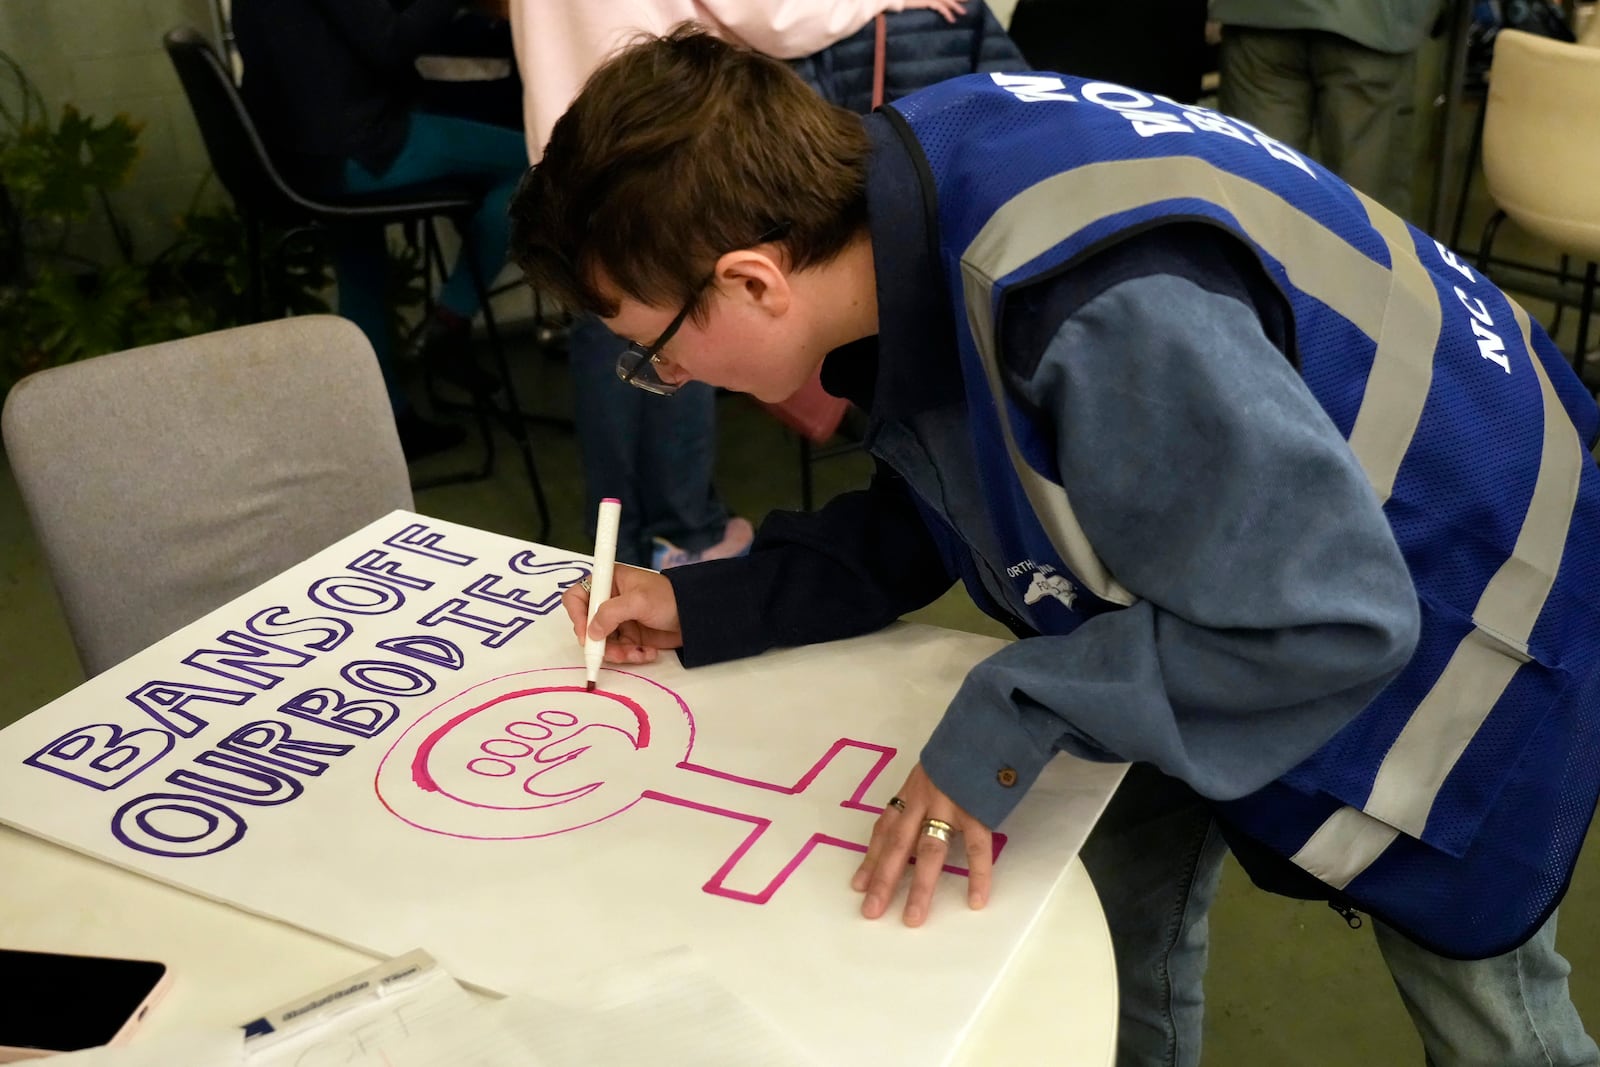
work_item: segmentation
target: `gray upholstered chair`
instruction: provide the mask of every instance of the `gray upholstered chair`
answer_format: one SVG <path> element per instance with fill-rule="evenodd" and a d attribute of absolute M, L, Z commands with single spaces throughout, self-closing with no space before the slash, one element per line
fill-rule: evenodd
<path fill-rule="evenodd" d="M 348 321 L 330 316 L 310 316 L 263 323 L 111 354 L 33 374 L 12 387 L 0 422 L 9 459 L 87 674 L 97 674 L 362 526 L 413 501 L 408 474 L 377 362 L 363 334 Z"/>

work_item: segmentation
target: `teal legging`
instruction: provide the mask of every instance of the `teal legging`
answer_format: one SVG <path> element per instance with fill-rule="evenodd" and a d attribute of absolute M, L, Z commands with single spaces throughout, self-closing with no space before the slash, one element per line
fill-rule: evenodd
<path fill-rule="evenodd" d="M 469 225 L 470 247 L 485 286 L 491 283 L 505 264 L 509 240 L 508 202 L 528 162 L 522 132 L 454 117 L 413 111 L 405 144 L 389 167 L 377 175 L 351 158 L 344 165 L 342 187 L 349 194 L 386 191 L 441 179 L 468 179 L 485 191 Z M 376 352 L 395 412 L 404 411 L 409 404 L 398 380 L 388 304 L 387 255 L 382 227 L 347 227 L 335 234 L 335 260 L 339 314 L 361 327 Z M 465 255 L 458 256 L 436 297 L 441 306 L 469 321 L 479 310 L 479 300 Z"/>

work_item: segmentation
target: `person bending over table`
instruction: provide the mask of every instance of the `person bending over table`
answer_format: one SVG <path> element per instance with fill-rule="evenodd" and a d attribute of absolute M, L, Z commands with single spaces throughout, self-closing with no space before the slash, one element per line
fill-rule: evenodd
<path fill-rule="evenodd" d="M 1262 886 L 1371 912 L 1379 943 L 1434 1065 L 1596 1063 L 1555 948 L 1555 915 L 1600 788 L 1600 472 L 1589 457 L 1600 415 L 1544 332 L 1469 265 L 1300 154 L 1218 114 L 1103 83 L 1046 74 L 969 76 L 940 83 L 863 118 L 821 102 L 783 65 L 686 26 L 623 51 L 599 69 L 555 127 L 542 159 L 513 203 L 513 254 L 532 280 L 595 314 L 627 341 L 618 373 L 661 392 L 693 379 L 779 401 L 813 375 L 867 411 L 875 479 L 811 515 L 770 515 L 749 556 L 655 573 L 622 567 L 587 633 L 618 663 L 645 663 L 674 648 L 687 667 L 872 631 L 933 600 L 959 577 L 977 604 L 1019 636 L 972 670 L 878 822 L 853 885 L 868 919 L 884 916 L 907 879 L 902 921 L 923 924 L 947 849 L 964 850 L 973 909 L 1004 888 L 991 863 L 991 836 L 1056 751 L 1135 763 L 1082 855 L 1106 906 L 1119 968 L 1121 1064 L 1198 1062 L 1207 915 L 1227 846 Z M 582 635 L 589 596 L 574 586 L 565 605 Z"/>

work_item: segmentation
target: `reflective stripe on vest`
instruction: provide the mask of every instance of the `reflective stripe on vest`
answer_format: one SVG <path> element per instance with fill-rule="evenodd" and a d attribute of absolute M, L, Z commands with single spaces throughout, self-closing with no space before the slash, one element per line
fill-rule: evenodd
<path fill-rule="evenodd" d="M 1335 888 L 1343 888 L 1375 861 L 1400 830 L 1419 838 L 1440 787 L 1522 662 L 1528 659 L 1527 641 L 1549 594 L 1562 557 L 1586 455 L 1572 432 L 1553 387 L 1534 350 L 1528 314 L 1513 301 L 1511 306 L 1543 398 L 1543 436 L 1539 475 L 1512 554 L 1489 581 L 1472 613 L 1476 629 L 1458 645 L 1437 682 L 1421 702 L 1382 761 L 1363 812 L 1346 807 L 1325 821 L 1291 860 Z"/>
<path fill-rule="evenodd" d="M 1410 231 L 1400 219 L 1361 195 L 1371 223 L 1387 245 L 1393 270 L 1373 261 L 1331 230 L 1274 192 L 1199 158 L 1182 156 L 1094 163 L 1053 175 L 1019 192 L 994 213 L 961 255 L 961 269 L 968 323 L 994 398 L 1012 465 L 1060 555 L 1093 593 L 1123 605 L 1136 599 L 1110 574 L 1089 543 L 1063 489 L 1024 462 L 1011 426 L 995 334 L 994 291 L 996 283 L 1042 255 L 1068 236 L 1112 215 L 1176 198 L 1199 198 L 1226 208 L 1249 238 L 1280 263 L 1293 284 L 1372 338 L 1377 348 L 1349 443 L 1381 502 L 1388 499 L 1427 402 L 1443 314 L 1431 274 L 1414 253 Z M 1537 483 L 1513 552 L 1483 591 L 1472 616 L 1477 629 L 1465 636 L 1383 760 L 1364 810 L 1344 807 L 1321 825 L 1292 860 L 1329 884 L 1342 887 L 1359 874 L 1402 832 L 1420 839 L 1441 785 L 1527 655 L 1527 639 L 1544 606 L 1560 562 L 1585 457 L 1534 350 L 1526 313 L 1513 303 L 1529 366 L 1537 377 L 1543 400 L 1543 445 Z"/>

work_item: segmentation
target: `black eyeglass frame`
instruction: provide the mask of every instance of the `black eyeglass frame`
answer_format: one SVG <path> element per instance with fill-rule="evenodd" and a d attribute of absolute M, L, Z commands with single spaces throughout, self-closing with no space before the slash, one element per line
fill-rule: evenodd
<path fill-rule="evenodd" d="M 646 345 L 630 341 L 617 357 L 616 374 L 623 382 L 656 395 L 671 396 L 684 384 L 664 381 L 657 371 L 657 359 L 662 349 L 670 342 L 694 308 L 704 290 L 715 278 L 714 271 L 702 281 L 669 324 L 653 343 Z M 751 247 L 779 239 L 788 232 L 791 222 L 785 221 L 773 226 L 756 238 Z"/>
<path fill-rule="evenodd" d="M 682 383 L 667 382 L 658 375 L 656 360 L 661 350 L 670 341 L 686 319 L 706 286 L 704 282 L 657 339 L 648 346 L 630 341 L 617 358 L 616 372 L 621 381 L 656 395 L 670 396 L 677 392 Z"/>

